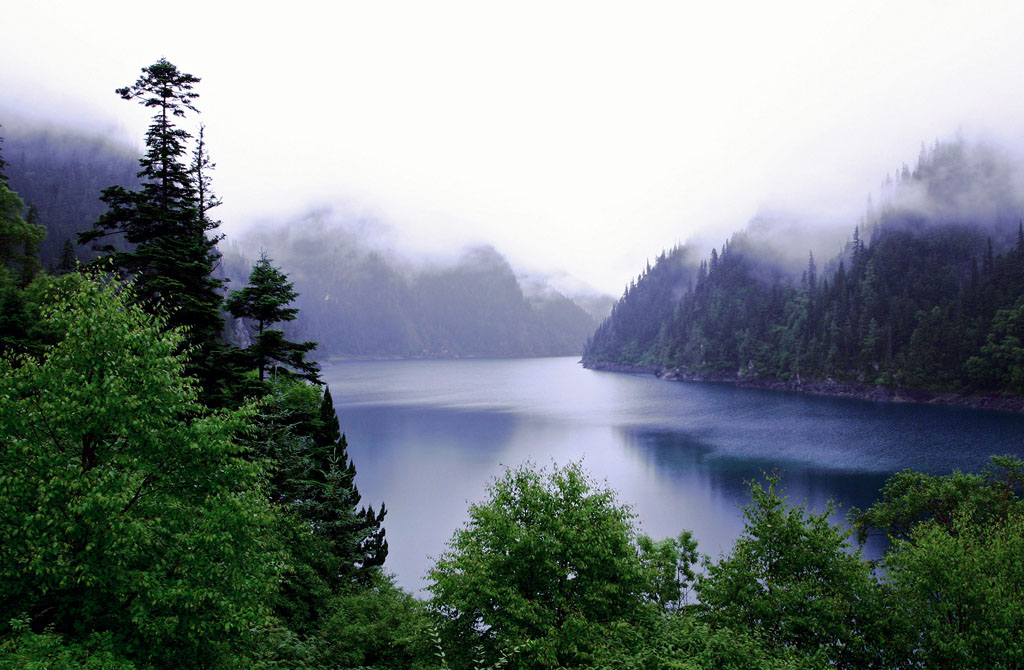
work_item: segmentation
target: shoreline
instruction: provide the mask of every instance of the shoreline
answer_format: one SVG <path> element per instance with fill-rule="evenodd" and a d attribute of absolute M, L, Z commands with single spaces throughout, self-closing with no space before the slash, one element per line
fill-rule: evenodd
<path fill-rule="evenodd" d="M 700 373 L 661 366 L 640 366 L 580 361 L 584 368 L 599 371 L 650 374 L 667 381 L 715 382 L 728 383 L 742 387 L 776 391 L 786 391 L 836 397 L 842 397 L 881 402 L 931 404 L 1016 413 L 1024 413 L 1024 398 L 999 396 L 988 394 L 969 394 L 911 389 L 896 389 L 853 382 L 815 381 L 798 379 L 785 381 L 741 376 L 727 373 Z"/>

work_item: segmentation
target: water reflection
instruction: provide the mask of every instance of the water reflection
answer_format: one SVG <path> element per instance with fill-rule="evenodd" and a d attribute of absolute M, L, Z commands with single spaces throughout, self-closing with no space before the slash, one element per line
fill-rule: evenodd
<path fill-rule="evenodd" d="M 584 468 L 619 492 L 620 501 L 633 505 L 641 530 L 655 537 L 673 536 L 685 528 L 693 531 L 703 552 L 716 556 L 728 550 L 743 528 L 740 509 L 748 500 L 746 483 L 778 470 L 789 499 L 822 511 L 828 499 L 843 506 L 833 519 L 841 522 L 848 507 L 870 505 L 888 474 L 904 467 L 945 474 L 956 468 L 979 470 L 993 453 L 1024 453 L 1024 416 L 929 406 L 887 404 L 737 388 L 731 385 L 666 382 L 647 376 L 583 371 L 572 358 L 523 360 L 397 361 L 342 363 L 326 367 L 323 376 L 330 385 L 358 472 L 357 483 L 366 503 L 389 506 L 386 528 L 391 549 L 387 565 L 404 587 L 417 592 L 425 585 L 422 578 L 456 528 L 465 521 L 468 503 L 484 499 L 486 484 L 507 467 L 531 460 L 541 465 L 584 459 Z M 877 557 L 882 547 L 875 542 L 866 552 Z"/>
<path fill-rule="evenodd" d="M 741 458 L 721 454 L 713 447 L 696 436 L 681 432 L 632 430 L 624 432 L 624 444 L 650 465 L 651 470 L 664 479 L 667 491 L 687 491 L 698 494 L 701 504 L 697 509 L 683 508 L 675 518 L 683 522 L 683 526 L 694 530 L 704 552 L 715 555 L 728 550 L 743 528 L 742 519 L 736 512 L 749 502 L 749 486 L 754 482 L 764 485 L 769 475 L 777 475 L 783 493 L 791 503 L 804 504 L 809 510 L 820 513 L 832 502 L 835 508 L 832 518 L 833 523 L 845 523 L 848 511 L 853 507 L 865 508 L 873 503 L 888 474 L 868 471 L 844 471 L 811 466 L 799 461 L 789 462 L 771 459 L 764 456 Z M 865 556 L 878 558 L 885 546 L 881 540 L 871 539 L 865 547 Z M 671 519 L 658 521 L 660 527 L 669 526 Z M 709 505 L 714 513 L 706 513 Z M 647 514 L 657 514 L 656 508 Z"/>

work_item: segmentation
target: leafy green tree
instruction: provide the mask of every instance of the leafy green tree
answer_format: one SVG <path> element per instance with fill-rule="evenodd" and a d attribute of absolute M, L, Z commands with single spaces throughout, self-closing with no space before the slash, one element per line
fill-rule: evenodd
<path fill-rule="evenodd" d="M 706 563 L 706 573 L 698 578 L 697 587 L 702 620 L 715 627 L 749 632 L 777 647 L 820 660 L 832 667 L 863 668 L 885 664 L 885 653 L 893 647 L 892 640 L 901 630 L 887 618 L 882 602 L 884 591 L 873 579 L 871 568 L 847 542 L 851 532 L 840 530 L 828 522 L 831 509 L 815 515 L 798 506 L 790 508 L 776 491 L 777 479 L 771 478 L 767 488 L 754 484 L 750 487 L 752 503 L 744 508 L 745 529 L 729 556 L 716 563 Z"/>
<path fill-rule="evenodd" d="M 350 587 L 335 597 L 330 604 L 322 634 L 325 645 L 323 656 L 318 661 L 325 667 L 351 668 L 366 667 L 418 670 L 437 667 L 433 645 L 430 638 L 431 619 L 424 604 L 398 588 L 391 578 L 377 572 L 367 584 L 356 588 Z"/>
<path fill-rule="evenodd" d="M 41 357 L 0 358 L 0 519 L 0 638 L 11 632 L 8 622 L 24 618 L 34 632 L 51 631 L 71 644 L 86 643 L 93 634 L 108 634 L 124 657 L 143 665 L 172 668 L 232 666 L 250 653 L 266 620 L 266 605 L 277 586 L 280 555 L 268 539 L 274 518 L 260 490 L 260 468 L 243 457 L 235 437 L 250 421 L 251 408 L 212 414 L 198 402 L 194 385 L 185 374 L 181 334 L 139 307 L 132 286 L 76 274 L 61 279 L 61 289 L 42 313 L 44 323 L 62 336 Z"/>
<path fill-rule="evenodd" d="M 135 100 L 155 113 L 145 136 L 146 152 L 139 162 L 141 187 L 133 192 L 119 185 L 104 189 L 101 199 L 109 208 L 88 232 L 79 234 L 79 244 L 91 243 L 108 258 L 123 275 L 135 278 L 137 293 L 150 310 L 165 309 L 168 326 L 186 326 L 184 344 L 193 351 L 189 371 L 198 377 L 205 392 L 212 392 L 225 373 L 219 359 L 222 347 L 220 337 L 224 324 L 220 312 L 223 282 L 212 274 L 219 255 L 215 247 L 220 237 L 207 235 L 219 225 L 207 216 L 199 190 L 209 188 L 187 159 L 190 134 L 174 124 L 176 120 L 198 111 L 194 104 L 198 94 L 193 90 L 200 78 L 182 72 L 164 58 L 142 69 L 142 75 L 133 85 L 116 90 L 124 100 Z"/>
<path fill-rule="evenodd" d="M 1018 505 L 1008 516 L 979 524 L 964 510 L 958 511 L 947 526 L 934 519 L 921 523 L 912 530 L 908 539 L 897 541 L 887 554 L 885 564 L 894 592 L 893 602 L 904 614 L 915 632 L 913 658 L 921 667 L 978 668 L 1024 668 L 1024 646 L 1020 637 L 1024 627 L 1024 510 Z"/>
<path fill-rule="evenodd" d="M 996 456 L 982 474 L 957 471 L 949 475 L 935 475 L 907 470 L 896 473 L 887 480 L 881 491 L 880 499 L 866 510 L 850 509 L 850 519 L 862 543 L 872 532 L 881 532 L 892 542 L 909 539 L 917 526 L 924 522 L 933 522 L 952 533 L 956 518 L 967 518 L 980 527 L 1005 518 L 1014 510 L 1021 507 L 1024 494 L 1024 463 L 1012 456 Z"/>
<path fill-rule="evenodd" d="M 250 275 L 248 286 L 239 291 L 232 291 L 226 302 L 226 308 L 235 318 L 245 318 L 253 321 L 254 335 L 253 342 L 245 351 L 248 360 L 259 372 L 259 379 L 263 381 L 269 368 L 277 370 L 282 368 L 271 364 L 276 362 L 286 366 L 285 371 L 292 370 L 301 378 L 313 381 L 318 381 L 317 365 L 306 360 L 305 355 L 315 348 L 316 342 L 295 343 L 285 339 L 283 330 L 271 329 L 272 324 L 295 320 L 298 309 L 289 306 L 298 295 L 284 273 L 274 266 L 265 253 L 261 254 Z"/>
<path fill-rule="evenodd" d="M 906 664 L 913 667 L 1020 667 L 1024 662 L 1019 633 L 1024 627 L 1024 529 L 1024 463 L 1014 457 L 993 457 L 991 465 L 981 474 L 956 472 L 942 476 L 906 471 L 895 474 L 885 483 L 880 500 L 866 511 L 853 510 L 851 519 L 862 536 L 875 529 L 884 532 L 892 543 L 883 560 L 892 589 L 891 605 L 913 633 L 905 652 Z"/>
<path fill-rule="evenodd" d="M 831 667 L 825 660 L 790 649 L 773 646 L 772 642 L 747 629 L 734 629 L 708 625 L 691 612 L 684 611 L 660 618 L 655 626 L 642 629 L 637 640 L 623 640 L 620 632 L 610 628 L 603 649 L 599 651 L 593 667 L 626 670 L 825 670 Z"/>
<path fill-rule="evenodd" d="M 139 666 L 127 659 L 122 651 L 117 649 L 110 633 L 99 633 L 91 635 L 82 642 L 67 642 L 64 637 L 49 631 L 34 633 L 25 619 L 12 621 L 13 635 L 0 640 L 0 667 L 30 670 L 142 670 Z"/>
<path fill-rule="evenodd" d="M 478 649 L 485 662 L 493 663 L 517 647 L 509 660 L 509 668 L 580 667 L 593 662 L 610 629 L 649 626 L 659 609 L 647 596 L 656 593 L 660 602 L 678 601 L 678 594 L 667 593 L 667 580 L 651 578 L 651 564 L 639 560 L 632 511 L 616 502 L 614 492 L 589 480 L 578 463 L 547 471 L 528 465 L 509 470 L 489 485 L 489 500 L 469 506 L 469 522 L 455 533 L 430 575 L 431 606 L 442 619 L 441 633 L 456 667 L 467 667 Z M 675 561 L 669 561 L 673 578 L 679 572 Z"/>
<path fill-rule="evenodd" d="M 1018 507 L 1010 516 L 979 525 L 964 511 L 955 513 L 947 528 L 932 518 L 912 530 L 908 539 L 898 541 L 887 553 L 885 564 L 894 592 L 893 600 L 915 632 L 913 657 L 923 668 L 1018 668 L 1024 666 L 1024 647 L 1021 643 L 1021 632 L 1024 628 L 1024 515 Z"/>

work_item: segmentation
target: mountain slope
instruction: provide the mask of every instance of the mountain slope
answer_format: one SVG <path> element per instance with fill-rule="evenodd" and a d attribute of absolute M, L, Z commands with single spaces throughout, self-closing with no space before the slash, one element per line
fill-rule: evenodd
<path fill-rule="evenodd" d="M 369 247 L 360 234 L 339 226 L 322 225 L 311 216 L 301 223 L 258 231 L 243 246 L 266 248 L 276 264 L 286 272 L 300 294 L 295 303 L 303 317 L 289 333 L 296 338 L 317 340 L 319 356 L 380 358 L 385 357 L 479 357 L 579 355 L 587 337 L 597 324 L 595 319 L 567 297 L 552 290 L 527 295 L 508 262 L 491 247 L 470 248 L 456 262 L 440 265 L 415 265 Z M 243 251 L 242 245 L 224 247 L 224 265 L 233 287 L 243 284 L 248 273 L 250 251 Z"/>
<path fill-rule="evenodd" d="M 1024 232 L 1017 217 L 1023 211 L 1017 167 L 991 149 L 954 142 L 923 151 L 914 172 L 906 167 L 888 189 L 881 207 L 871 209 L 842 252 L 820 274 L 812 256 L 801 275 L 770 261 L 740 232 L 706 261 L 695 262 L 685 246 L 668 251 L 632 285 L 588 342 L 583 363 L 591 367 L 615 365 L 649 366 L 670 369 L 674 375 L 804 383 L 825 380 L 949 392 L 990 392 L 1024 396 Z"/>

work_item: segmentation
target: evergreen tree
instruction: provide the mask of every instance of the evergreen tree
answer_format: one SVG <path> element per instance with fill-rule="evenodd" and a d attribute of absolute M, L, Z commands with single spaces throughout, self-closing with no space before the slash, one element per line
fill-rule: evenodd
<path fill-rule="evenodd" d="M 267 371 L 275 361 L 293 370 L 298 377 L 312 381 L 318 381 L 317 364 L 305 360 L 305 355 L 317 346 L 315 342 L 296 343 L 285 339 L 283 330 L 269 328 L 276 323 L 294 320 L 299 309 L 288 306 L 298 295 L 284 273 L 274 266 L 265 253 L 261 253 L 260 259 L 255 264 L 249 278 L 249 286 L 239 291 L 231 291 L 225 305 L 228 311 L 236 318 L 245 318 L 253 321 L 255 330 L 253 342 L 245 351 L 245 358 L 259 373 L 260 381 L 265 380 Z"/>
<path fill-rule="evenodd" d="M 372 568 L 383 565 L 388 552 L 385 530 L 381 525 L 387 511 L 384 503 L 376 514 L 372 505 L 368 508 L 358 508 L 361 498 L 354 481 L 356 469 L 347 452 L 347 440 L 341 429 L 328 386 L 324 392 L 320 407 L 320 426 L 315 437 L 317 448 L 317 471 L 320 477 L 318 490 L 310 497 L 318 517 L 313 532 L 323 535 L 332 543 L 334 553 L 341 561 L 340 574 L 348 573 L 362 580 Z"/>
<path fill-rule="evenodd" d="M 212 209 L 222 204 L 221 199 L 212 192 L 212 179 L 209 173 L 217 166 L 212 161 L 206 148 L 205 137 L 205 126 L 200 125 L 196 145 L 192 155 L 191 169 L 196 190 L 198 212 L 207 230 L 211 230 L 220 224 L 209 219 L 208 212 Z"/>
<path fill-rule="evenodd" d="M 8 177 L 5 172 L 7 163 L 3 157 L 2 150 L 3 138 L 0 134 L 0 184 L 7 184 Z M 0 128 L 2 128 L 1 124 Z"/>
<path fill-rule="evenodd" d="M 77 265 L 77 261 L 73 244 L 70 238 L 65 238 L 65 240 L 58 263 L 55 269 L 55 274 L 60 275 L 68 274 L 76 269 Z"/>
<path fill-rule="evenodd" d="M 146 153 L 140 160 L 140 190 L 132 191 L 118 185 L 105 189 L 100 199 L 109 206 L 91 230 L 79 235 L 79 244 L 98 243 L 94 248 L 106 254 L 97 263 L 111 261 L 122 274 L 134 277 L 139 297 L 152 310 L 165 309 L 169 327 L 187 326 L 185 345 L 193 350 L 191 372 L 198 376 L 205 391 L 211 391 L 223 374 L 216 360 L 222 348 L 219 338 L 224 326 L 220 313 L 222 281 L 211 274 L 219 255 L 215 246 L 220 237 L 207 235 L 218 225 L 207 218 L 194 171 L 185 158 L 190 134 L 175 125 L 175 120 L 198 111 L 193 102 L 199 96 L 193 89 L 200 79 L 183 72 L 163 58 L 154 64 L 142 69 L 142 76 L 132 85 L 115 91 L 125 100 L 134 100 L 155 111 L 146 134 Z M 129 244 L 130 251 L 117 250 L 117 240 Z"/>
<path fill-rule="evenodd" d="M 807 273 L 807 280 L 809 293 L 813 296 L 816 291 L 817 285 L 817 270 L 813 254 L 813 252 L 809 252 L 809 259 Z"/>

